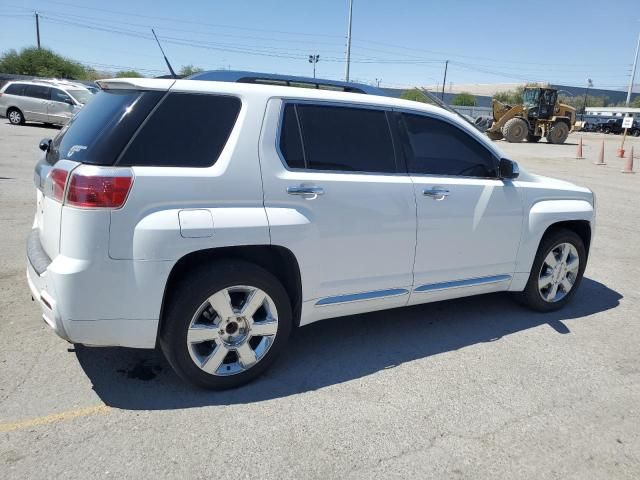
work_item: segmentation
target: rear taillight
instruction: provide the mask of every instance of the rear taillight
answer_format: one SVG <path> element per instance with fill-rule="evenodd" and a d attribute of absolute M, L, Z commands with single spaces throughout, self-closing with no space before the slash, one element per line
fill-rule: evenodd
<path fill-rule="evenodd" d="M 119 208 L 123 206 L 127 198 L 133 182 L 133 175 L 129 169 L 113 169 L 109 171 L 104 170 L 95 174 L 84 174 L 81 168 L 72 173 L 67 192 L 66 203 L 71 206 L 82 208 Z"/>
<path fill-rule="evenodd" d="M 49 174 L 49 188 L 45 190 L 45 194 L 67 205 L 79 208 L 118 208 L 123 207 L 133 183 L 133 172 L 128 168 L 101 167 L 86 165 L 82 165 L 71 170 L 60 168 L 53 168 Z"/>
<path fill-rule="evenodd" d="M 62 202 L 64 198 L 65 187 L 68 175 L 68 171 L 61 169 L 55 168 L 50 171 L 49 175 L 51 183 L 51 195 L 56 201 Z"/>

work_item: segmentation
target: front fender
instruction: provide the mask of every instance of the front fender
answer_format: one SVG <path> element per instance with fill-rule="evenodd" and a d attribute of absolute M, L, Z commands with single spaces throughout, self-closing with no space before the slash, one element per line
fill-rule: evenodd
<path fill-rule="evenodd" d="M 529 273 L 531 269 L 540 242 L 544 234 L 551 226 L 560 222 L 571 221 L 588 221 L 591 226 L 592 236 L 594 228 L 594 207 L 588 200 L 540 200 L 532 206 L 524 223 L 520 248 L 516 264 L 516 273 Z"/>

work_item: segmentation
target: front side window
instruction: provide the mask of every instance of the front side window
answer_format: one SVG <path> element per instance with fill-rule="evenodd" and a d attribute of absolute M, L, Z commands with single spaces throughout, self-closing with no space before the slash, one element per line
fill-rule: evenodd
<path fill-rule="evenodd" d="M 61 90 L 57 89 L 53 88 L 55 89 L 51 89 L 51 100 L 54 101 L 61 102 L 72 103 L 71 99 L 66 93 Z"/>
<path fill-rule="evenodd" d="M 241 106 L 240 100 L 236 97 L 217 95 L 182 93 L 170 93 L 158 106 L 141 128 L 119 161 L 119 165 L 198 167 L 208 167 L 214 164 L 225 146 L 237 119 Z M 87 107 L 94 104 L 94 99 Z"/>
<path fill-rule="evenodd" d="M 393 173 L 397 171 L 391 134 L 385 111 L 372 109 L 308 104 L 288 104 L 283 116 L 280 143 L 282 153 L 288 166 L 294 168 L 305 168 L 313 170 L 384 173 Z M 299 145 L 296 133 L 301 137 Z"/>
<path fill-rule="evenodd" d="M 404 147 L 410 173 L 450 176 L 489 177 L 497 177 L 496 162 L 493 154 L 470 135 L 454 125 L 439 119 L 426 116 L 402 113 L 402 118 L 406 131 L 408 143 Z"/>
<path fill-rule="evenodd" d="M 27 85 L 25 89 L 25 96 L 42 99 L 50 99 L 50 87 L 39 85 Z"/>

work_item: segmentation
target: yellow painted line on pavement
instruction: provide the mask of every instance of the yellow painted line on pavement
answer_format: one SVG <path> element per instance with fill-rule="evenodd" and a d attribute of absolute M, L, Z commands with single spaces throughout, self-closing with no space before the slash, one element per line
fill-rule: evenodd
<path fill-rule="evenodd" d="M 0 423 L 0 433 L 8 432 L 18 430 L 70 420 L 76 418 L 109 413 L 112 409 L 104 404 L 97 406 L 66 411 L 60 413 L 47 415 L 26 420 L 10 423 Z"/>

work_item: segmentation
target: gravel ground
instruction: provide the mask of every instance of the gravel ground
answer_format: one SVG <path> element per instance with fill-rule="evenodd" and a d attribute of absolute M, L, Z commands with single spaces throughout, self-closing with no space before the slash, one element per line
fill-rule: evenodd
<path fill-rule="evenodd" d="M 584 134 L 586 160 L 574 159 L 578 135 L 572 134 L 567 145 L 499 143 L 509 156 L 531 171 L 565 179 L 591 187 L 597 194 L 598 226 L 584 282 L 573 303 L 562 311 L 544 316 L 524 310 L 506 295 L 497 294 L 325 321 L 298 330 L 289 350 L 264 377 L 244 388 L 222 393 L 196 391 L 178 380 L 159 353 L 154 351 L 74 347 L 57 338 L 42 322 L 37 305 L 31 301 L 25 277 L 25 241 L 32 223 L 35 195 L 31 177 L 39 139 L 57 131 L 34 125 L 14 127 L 0 120 L 0 479 L 181 477 L 186 478 L 487 478 L 640 479 L 640 395 L 639 254 L 635 246 L 640 224 L 637 208 L 640 191 L 640 176 L 621 174 L 622 160 L 613 157 L 621 137 Z M 602 140 L 606 143 L 607 166 L 593 166 Z M 640 139 L 627 139 L 628 144 L 640 155 Z"/>

